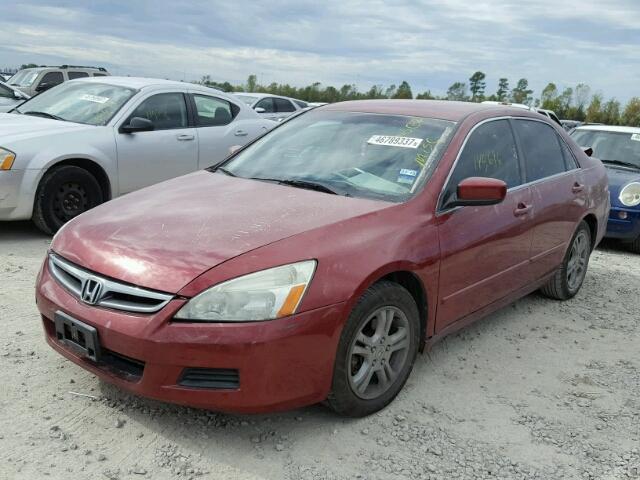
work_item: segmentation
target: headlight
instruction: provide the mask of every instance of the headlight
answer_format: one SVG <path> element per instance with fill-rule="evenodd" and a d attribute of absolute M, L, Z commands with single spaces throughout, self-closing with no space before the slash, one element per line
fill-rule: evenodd
<path fill-rule="evenodd" d="M 0 170 L 10 170 L 13 164 L 16 157 L 15 153 L 5 149 L 0 148 Z"/>
<path fill-rule="evenodd" d="M 619 199 L 622 204 L 628 207 L 632 207 L 640 205 L 640 183 L 636 182 L 633 182 L 626 185 L 621 191 L 619 195 Z"/>
<path fill-rule="evenodd" d="M 176 319 L 185 320 L 219 322 L 232 321 L 255 321 L 270 320 L 294 314 L 313 276 L 316 265 L 315 259 L 268 269 L 227 281 L 208 289 L 189 300 L 175 315 Z"/>

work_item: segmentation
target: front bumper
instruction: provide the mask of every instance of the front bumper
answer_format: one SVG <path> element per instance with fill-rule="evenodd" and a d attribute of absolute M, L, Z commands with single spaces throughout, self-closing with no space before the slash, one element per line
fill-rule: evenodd
<path fill-rule="evenodd" d="M 628 208 L 611 206 L 607 226 L 606 237 L 632 241 L 640 237 L 640 209 L 636 208 Z M 620 218 L 623 211 L 626 215 L 625 219 Z"/>
<path fill-rule="evenodd" d="M 23 220 L 31 218 L 32 214 L 34 198 L 38 183 L 40 170 L 31 169 L 17 170 L 0 171 L 0 220 Z"/>
<path fill-rule="evenodd" d="M 266 322 L 212 324 L 171 322 L 173 315 L 186 301 L 176 298 L 160 311 L 151 315 L 141 315 L 94 307 L 81 303 L 51 277 L 45 261 L 37 282 L 36 299 L 42 318 L 47 342 L 59 353 L 108 382 L 137 395 L 189 406 L 238 413 L 256 413 L 296 408 L 316 403 L 325 399 L 330 389 L 335 355 L 344 317 L 344 304 L 338 304 L 280 319 Z M 121 358 L 133 359 L 144 366 L 138 376 L 126 375 L 108 365 L 99 364 L 79 356 L 56 338 L 53 320 L 56 311 L 60 311 L 97 329 L 101 347 Z M 210 389 L 186 387 L 178 384 L 185 368 L 236 369 L 239 374 L 239 389 Z"/>

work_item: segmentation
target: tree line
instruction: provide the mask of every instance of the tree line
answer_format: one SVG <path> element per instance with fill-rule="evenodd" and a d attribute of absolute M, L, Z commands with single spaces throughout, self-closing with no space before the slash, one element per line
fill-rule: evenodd
<path fill-rule="evenodd" d="M 433 95 L 430 90 L 414 95 L 408 82 L 403 81 L 398 85 L 393 84 L 389 86 L 375 85 L 366 91 L 359 91 L 354 84 L 346 84 L 338 88 L 329 85 L 324 87 L 319 81 L 304 87 L 298 87 L 274 82 L 268 85 L 259 84 L 256 75 L 249 75 L 245 84 L 235 85 L 228 82 L 214 82 L 209 75 L 204 76 L 197 82 L 228 92 L 237 92 L 242 91 L 274 94 L 295 98 L 309 102 L 324 102 L 331 103 L 341 101 L 371 99 L 436 99 L 474 102 L 491 101 L 508 102 L 524 104 L 554 111 L 559 118 L 592 123 L 602 123 L 610 125 L 619 125 L 640 126 L 640 97 L 634 97 L 624 106 L 614 98 L 606 99 L 601 92 L 592 93 L 591 88 L 582 82 L 573 88 L 569 87 L 560 90 L 555 83 L 549 83 L 536 98 L 526 78 L 519 79 L 512 88 L 508 78 L 500 78 L 494 93 L 487 92 L 486 77 L 485 72 L 477 71 L 471 75 L 467 81 L 457 81 L 450 86 L 444 96 Z"/>

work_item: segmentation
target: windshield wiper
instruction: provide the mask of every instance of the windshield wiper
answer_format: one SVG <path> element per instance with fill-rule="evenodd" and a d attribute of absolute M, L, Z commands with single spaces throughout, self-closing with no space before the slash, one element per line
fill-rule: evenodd
<path fill-rule="evenodd" d="M 45 112 L 37 111 L 28 111 L 23 113 L 26 115 L 39 116 L 41 116 L 47 118 L 48 118 L 61 121 L 66 121 L 66 120 L 56 115 Z"/>
<path fill-rule="evenodd" d="M 600 160 L 604 163 L 623 166 L 640 170 L 640 165 L 634 164 L 634 163 L 617 160 Z"/>
<path fill-rule="evenodd" d="M 317 182 L 308 180 L 298 179 L 282 179 L 272 178 L 252 177 L 249 179 L 269 182 L 305 189 L 317 191 L 330 194 L 339 195 L 339 193 L 328 186 L 324 184 Z M 345 193 L 340 195 L 349 196 L 351 195 Z"/>

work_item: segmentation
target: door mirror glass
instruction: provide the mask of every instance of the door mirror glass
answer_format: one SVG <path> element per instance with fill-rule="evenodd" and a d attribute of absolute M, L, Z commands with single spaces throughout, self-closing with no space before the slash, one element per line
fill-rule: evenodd
<path fill-rule="evenodd" d="M 125 125 L 120 128 L 121 133 L 132 133 L 150 131 L 154 130 L 154 126 L 153 122 L 145 118 L 137 117 L 133 117 L 130 121 L 128 125 Z"/>
<path fill-rule="evenodd" d="M 254 110 L 258 113 L 265 113 L 266 111 L 266 109 L 262 107 L 255 107 Z"/>
<path fill-rule="evenodd" d="M 46 82 L 41 82 L 36 88 L 35 90 L 38 92 L 41 92 L 49 89 L 53 87 L 54 85 L 50 83 Z"/>
<path fill-rule="evenodd" d="M 452 206 L 465 206 L 494 205 L 500 203 L 505 199 L 507 191 L 507 184 L 503 181 L 498 179 L 482 177 L 471 177 L 461 181 L 457 187 L 457 198 Z"/>

